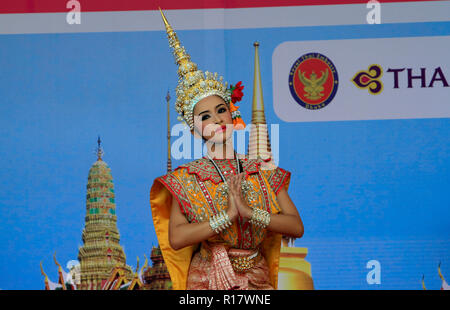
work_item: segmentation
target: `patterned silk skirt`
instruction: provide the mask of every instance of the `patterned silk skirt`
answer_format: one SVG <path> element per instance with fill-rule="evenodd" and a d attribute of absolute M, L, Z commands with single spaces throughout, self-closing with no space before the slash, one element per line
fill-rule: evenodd
<path fill-rule="evenodd" d="M 203 243 L 200 251 L 195 253 L 192 259 L 189 270 L 187 282 L 187 290 L 269 290 L 273 289 L 269 279 L 269 270 L 266 261 L 262 255 L 259 255 L 253 267 L 244 272 L 236 272 L 233 268 L 230 261 L 230 256 L 235 258 L 235 255 L 252 255 L 256 251 L 238 249 L 227 249 L 222 245 L 206 245 Z"/>

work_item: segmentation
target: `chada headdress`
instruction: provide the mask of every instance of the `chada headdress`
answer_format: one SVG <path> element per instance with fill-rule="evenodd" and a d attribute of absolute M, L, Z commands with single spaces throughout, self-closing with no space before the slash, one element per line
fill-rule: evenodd
<path fill-rule="evenodd" d="M 183 121 L 188 125 L 191 130 L 194 129 L 194 122 L 193 113 L 195 105 L 202 99 L 212 95 L 216 95 L 223 99 L 229 107 L 232 114 L 234 128 L 241 129 L 245 128 L 245 124 L 242 120 L 240 113 L 234 103 L 241 100 L 243 95 L 242 90 L 244 88 L 239 81 L 235 86 L 231 85 L 228 89 L 228 83 L 223 81 L 223 76 L 218 77 L 218 73 L 205 72 L 198 70 L 197 66 L 190 58 L 185 49 L 181 44 L 176 34 L 160 9 L 161 16 L 164 22 L 170 47 L 172 48 L 175 62 L 178 66 L 178 74 L 179 78 L 176 90 L 176 97 L 175 107 L 178 114 L 178 120 Z"/>

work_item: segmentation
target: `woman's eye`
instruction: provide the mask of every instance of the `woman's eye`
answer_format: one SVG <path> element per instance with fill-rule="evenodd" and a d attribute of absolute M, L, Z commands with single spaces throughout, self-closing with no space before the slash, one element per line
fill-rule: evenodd
<path fill-rule="evenodd" d="M 224 107 L 220 107 L 222 108 L 219 108 L 218 113 L 222 113 L 226 112 L 226 109 Z"/>
<path fill-rule="evenodd" d="M 203 115 L 202 117 L 202 121 L 204 121 L 208 119 L 209 117 L 209 115 Z"/>

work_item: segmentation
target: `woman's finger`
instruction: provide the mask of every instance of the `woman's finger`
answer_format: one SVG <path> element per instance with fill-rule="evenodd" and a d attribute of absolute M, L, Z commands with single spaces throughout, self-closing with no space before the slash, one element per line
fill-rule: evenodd
<path fill-rule="evenodd" d="M 243 173 L 240 173 L 239 175 L 239 179 L 238 183 L 240 184 L 242 182 L 243 178 Z"/>
<path fill-rule="evenodd" d="M 236 182 L 236 178 L 237 177 L 233 176 L 231 178 L 231 186 L 234 187 L 235 187 Z"/>

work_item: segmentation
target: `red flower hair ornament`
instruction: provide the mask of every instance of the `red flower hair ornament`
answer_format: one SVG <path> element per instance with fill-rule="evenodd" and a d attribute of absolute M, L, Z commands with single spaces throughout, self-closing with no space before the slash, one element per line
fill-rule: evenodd
<path fill-rule="evenodd" d="M 246 125 L 242 119 L 240 112 L 239 110 L 238 112 L 239 107 L 235 106 L 235 103 L 241 101 L 243 96 L 244 95 L 242 91 L 244 88 L 243 84 L 242 86 L 242 81 L 239 81 L 235 86 L 231 85 L 229 91 L 231 92 L 231 96 L 230 109 L 232 116 L 234 129 L 239 130 L 243 129 L 247 126 Z"/>

